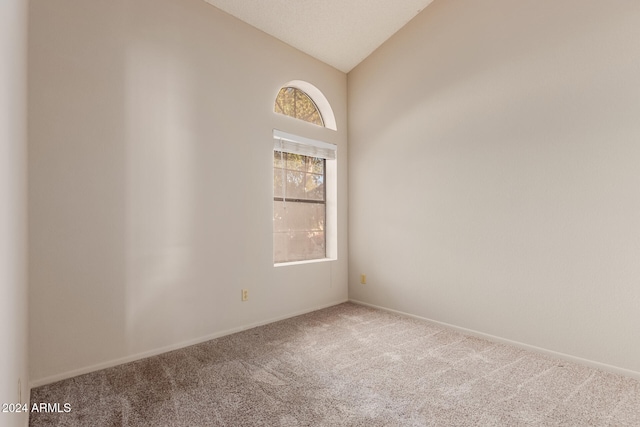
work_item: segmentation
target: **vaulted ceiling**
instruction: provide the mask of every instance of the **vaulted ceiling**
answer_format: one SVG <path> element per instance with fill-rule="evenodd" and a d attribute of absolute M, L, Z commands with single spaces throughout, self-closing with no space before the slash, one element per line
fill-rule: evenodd
<path fill-rule="evenodd" d="M 348 72 L 358 64 L 434 0 L 204 0 L 216 7 L 304 52 L 344 72 Z"/>

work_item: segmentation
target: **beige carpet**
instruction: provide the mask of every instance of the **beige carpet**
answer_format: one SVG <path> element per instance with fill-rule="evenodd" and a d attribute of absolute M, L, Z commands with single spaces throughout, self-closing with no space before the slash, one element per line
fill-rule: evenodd
<path fill-rule="evenodd" d="M 421 321 L 353 304 L 348 303 L 214 340 L 195 346 L 63 381 L 32 390 L 32 402 L 71 403 L 71 413 L 31 413 L 30 426 L 428 426 L 640 426 L 640 381 L 608 373 L 465 335 Z"/>

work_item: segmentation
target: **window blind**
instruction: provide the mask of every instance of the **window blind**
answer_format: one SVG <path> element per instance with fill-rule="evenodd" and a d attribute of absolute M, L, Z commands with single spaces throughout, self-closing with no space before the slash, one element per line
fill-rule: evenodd
<path fill-rule="evenodd" d="M 332 160 L 336 159 L 337 146 L 336 145 L 291 134 L 275 129 L 273 130 L 274 144 L 274 150 L 281 151 L 289 153 L 321 158 Z"/>

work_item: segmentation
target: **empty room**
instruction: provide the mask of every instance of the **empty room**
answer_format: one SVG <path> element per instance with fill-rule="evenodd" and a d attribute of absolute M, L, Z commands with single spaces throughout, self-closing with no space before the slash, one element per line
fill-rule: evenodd
<path fill-rule="evenodd" d="M 0 5 L 0 328 L 0 426 L 639 426 L 640 419 L 640 2 L 580 0 L 343 0 L 1 0 Z"/>

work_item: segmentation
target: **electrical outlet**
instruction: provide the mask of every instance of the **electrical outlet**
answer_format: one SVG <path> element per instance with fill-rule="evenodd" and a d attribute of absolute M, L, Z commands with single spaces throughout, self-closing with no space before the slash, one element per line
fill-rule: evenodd
<path fill-rule="evenodd" d="M 366 274 L 361 274 L 360 277 L 360 283 L 362 284 L 366 284 Z"/>
<path fill-rule="evenodd" d="M 249 291 L 246 289 L 242 289 L 241 300 L 243 301 L 247 301 L 249 297 Z"/>

